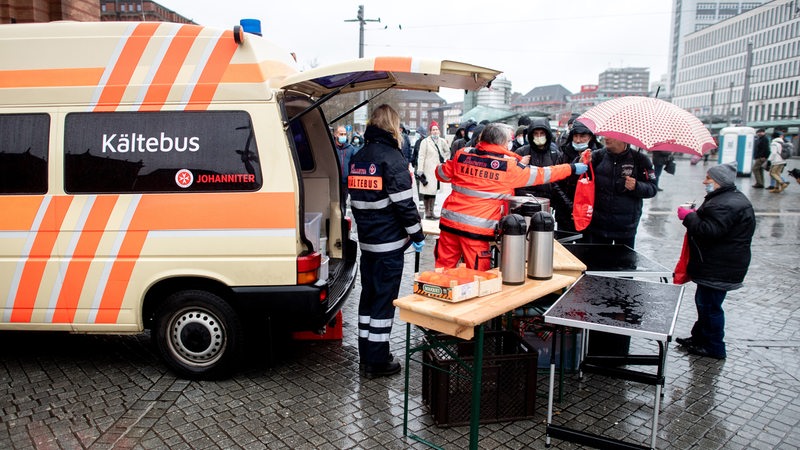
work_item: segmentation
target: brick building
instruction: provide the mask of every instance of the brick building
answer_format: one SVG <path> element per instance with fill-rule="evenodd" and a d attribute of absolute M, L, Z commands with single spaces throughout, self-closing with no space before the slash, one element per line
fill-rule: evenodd
<path fill-rule="evenodd" d="M 184 23 L 195 23 L 190 20 L 150 0 L 0 0 L 0 24 L 15 23 L 47 22 L 61 20 L 84 21 L 154 21 Z"/>

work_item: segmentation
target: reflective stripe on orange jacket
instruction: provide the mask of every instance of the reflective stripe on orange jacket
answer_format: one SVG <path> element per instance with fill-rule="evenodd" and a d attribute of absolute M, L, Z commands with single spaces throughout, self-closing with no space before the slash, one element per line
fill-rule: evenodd
<path fill-rule="evenodd" d="M 440 229 L 462 236 L 492 240 L 496 226 L 501 218 L 507 199 L 514 195 L 514 189 L 519 187 L 544 184 L 561 180 L 571 175 L 573 171 L 571 164 L 564 164 L 546 167 L 527 166 L 519 162 L 519 156 L 499 145 L 480 143 L 474 148 L 463 148 L 451 159 L 438 166 L 436 176 L 440 181 L 451 183 L 453 190 L 443 204 L 440 222 Z"/>

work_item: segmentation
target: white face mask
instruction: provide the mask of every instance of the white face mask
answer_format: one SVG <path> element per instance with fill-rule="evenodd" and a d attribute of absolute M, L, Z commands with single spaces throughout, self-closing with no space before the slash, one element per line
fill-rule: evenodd
<path fill-rule="evenodd" d="M 519 135 L 516 139 L 516 142 L 520 145 L 524 145 L 524 137 L 520 136 Z"/>
<path fill-rule="evenodd" d="M 547 140 L 547 138 L 543 136 L 538 136 L 540 137 L 534 137 L 533 139 L 533 143 L 538 146 L 541 146 L 545 144 Z"/>
<path fill-rule="evenodd" d="M 513 143 L 514 145 L 513 141 L 509 141 L 507 146 L 508 150 L 512 150 L 513 148 Z"/>

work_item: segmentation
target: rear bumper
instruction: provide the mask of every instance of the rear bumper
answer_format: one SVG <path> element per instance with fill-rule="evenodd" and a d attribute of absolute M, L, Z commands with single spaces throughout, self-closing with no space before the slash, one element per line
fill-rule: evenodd
<path fill-rule="evenodd" d="M 234 302 L 243 313 L 276 318 L 293 330 L 318 330 L 333 319 L 343 306 L 355 283 L 357 271 L 356 259 L 354 257 L 337 265 L 335 272 L 329 276 L 327 282 L 318 282 L 313 285 L 289 286 L 249 286 L 232 288 Z M 346 254 L 356 255 L 354 251 Z"/>

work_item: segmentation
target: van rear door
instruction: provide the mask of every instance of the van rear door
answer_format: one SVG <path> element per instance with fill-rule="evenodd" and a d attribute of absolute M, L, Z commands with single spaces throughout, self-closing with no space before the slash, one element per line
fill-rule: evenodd
<path fill-rule="evenodd" d="M 491 69 L 453 61 L 424 59 L 408 57 L 376 57 L 355 60 L 317 68 L 292 75 L 284 79 L 281 87 L 287 90 L 301 92 L 318 99 L 332 93 L 345 93 L 376 89 L 392 88 L 438 92 L 440 87 L 469 90 L 476 90 L 489 85 L 500 72 Z"/>

